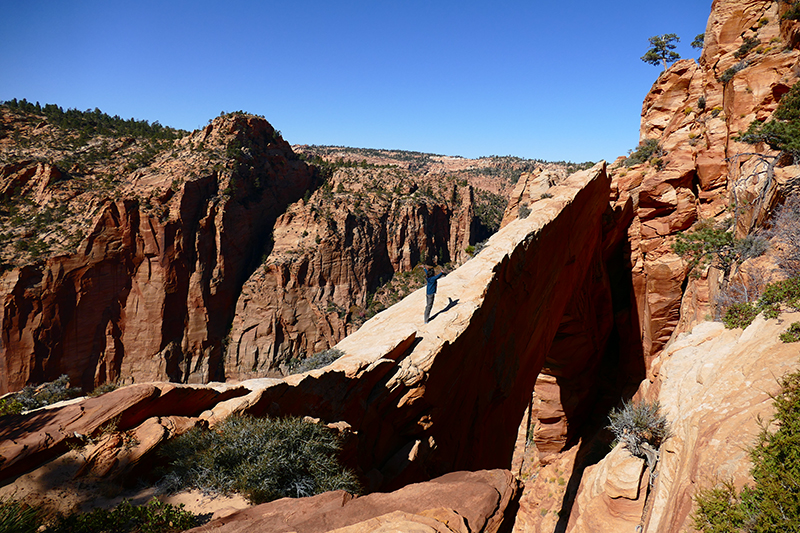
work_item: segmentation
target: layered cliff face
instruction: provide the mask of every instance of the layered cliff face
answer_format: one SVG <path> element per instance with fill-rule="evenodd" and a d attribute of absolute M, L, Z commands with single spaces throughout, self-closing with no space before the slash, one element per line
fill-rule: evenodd
<path fill-rule="evenodd" d="M 45 249 L 33 263 L 22 266 L 30 254 L 5 259 L 14 266 L 3 273 L 0 282 L 2 341 L 0 356 L 0 391 L 17 390 L 28 383 L 40 383 L 68 373 L 72 382 L 90 390 L 102 382 L 164 380 L 200 382 L 222 377 L 222 341 L 233 314 L 240 287 L 258 263 L 270 228 L 286 207 L 316 183 L 313 169 L 301 162 L 265 119 L 244 115 L 229 115 L 216 119 L 204 129 L 176 141 L 163 142 L 145 165 L 133 171 L 116 152 L 137 141 L 120 139 L 94 141 L 101 155 L 76 163 L 65 173 L 46 163 L 35 163 L 36 172 L 26 170 L 33 164 L 12 162 L 3 167 L 7 192 L 19 212 L 33 202 L 35 211 L 75 212 L 63 218 L 68 238 L 78 235 L 79 249 L 48 257 Z M 59 246 L 59 226 L 29 229 L 43 241 L 49 239 Z M 6 212 L 6 223 L 14 222 L 15 213 Z M 19 159 L 21 154 L 12 152 L 7 158 Z"/>
<path fill-rule="evenodd" d="M 645 531 L 678 532 L 690 527 L 694 496 L 699 490 L 711 488 L 721 481 L 731 481 L 739 488 L 751 480 L 748 453 L 761 429 L 760 420 L 769 421 L 773 412 L 773 397 L 780 389 L 777 377 L 798 369 L 798 346 L 781 342 L 778 337 L 788 323 L 800 320 L 800 314 L 794 313 L 769 320 L 759 317 L 745 330 L 726 330 L 720 322 L 706 322 L 683 334 L 654 360 L 653 372 L 640 388 L 639 394 L 642 399 L 659 401 L 671 424 L 673 434 L 661 448 L 658 473 L 651 490 L 647 490 L 649 476 L 643 459 L 634 457 L 620 445 L 600 462 L 586 470 L 567 531 L 578 532 L 622 531 L 642 524 Z"/>
<path fill-rule="evenodd" d="M 800 52 L 795 50 L 797 23 L 780 19 L 788 4 L 762 0 L 715 0 L 705 35 L 705 47 L 699 62 L 680 60 L 659 77 L 642 105 L 641 141 L 654 140 L 665 153 L 647 153 L 649 161 L 628 167 L 619 162 L 613 170 L 612 200 L 619 206 L 632 201 L 635 215 L 628 229 L 635 298 L 646 364 L 664 347 L 675 331 L 683 331 L 712 313 L 707 279 L 688 280 L 688 265 L 670 249 L 676 233 L 690 228 L 696 221 L 734 216 L 740 238 L 765 219 L 784 186 L 798 173 L 783 161 L 774 170 L 774 176 L 767 172 L 768 162 L 776 153 L 764 145 L 750 146 L 735 140 L 755 120 L 765 120 L 775 109 L 780 98 L 798 79 L 796 68 Z"/>
<path fill-rule="evenodd" d="M 467 248 L 476 242 L 480 223 L 474 213 L 475 201 L 472 186 L 459 186 L 454 178 L 433 181 L 411 176 L 400 170 L 342 168 L 334 172 L 325 185 L 308 198 L 293 205 L 278 219 L 273 230 L 274 246 L 270 255 L 245 284 L 237 304 L 226 361 L 226 377 L 236 379 L 277 374 L 280 367 L 291 360 L 304 358 L 333 346 L 384 306 L 390 305 L 421 286 L 423 278 L 420 262 L 442 265 L 452 263 L 457 264 L 469 257 Z"/>
<path fill-rule="evenodd" d="M 118 430 L 142 433 L 140 444 L 100 451 L 98 457 L 123 457 L 113 464 L 138 464 L 163 440 L 200 422 L 215 424 L 236 411 L 262 416 L 309 415 L 350 434 L 345 455 L 370 490 L 393 488 L 460 469 L 476 470 L 510 464 L 517 427 L 530 398 L 536 375 L 544 364 L 568 304 L 576 298 L 583 280 L 593 277 L 592 263 L 602 248 L 601 216 L 606 209 L 609 183 L 604 164 L 574 175 L 552 189 L 552 196 L 527 218 L 512 223 L 491 238 L 482 252 L 442 279 L 431 323 L 423 324 L 424 288 L 371 319 L 336 346 L 346 355 L 324 369 L 278 379 L 251 380 L 234 385 L 201 386 L 157 384 L 137 385 L 110 394 L 117 400 L 86 399 L 82 403 L 0 420 L 0 480 L 17 475 L 60 453 L 76 432 L 90 435 L 108 419 L 119 415 Z"/>

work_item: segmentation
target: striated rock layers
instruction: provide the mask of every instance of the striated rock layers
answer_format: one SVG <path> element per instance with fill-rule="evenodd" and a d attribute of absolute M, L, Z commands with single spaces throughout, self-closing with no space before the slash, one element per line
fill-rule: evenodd
<path fill-rule="evenodd" d="M 19 389 L 27 383 L 40 383 L 64 374 L 88 390 L 105 381 L 170 380 L 184 382 L 202 382 L 223 377 L 221 345 L 242 284 L 257 265 L 274 220 L 316 182 L 313 169 L 301 161 L 264 119 L 238 114 L 219 117 L 206 128 L 175 142 L 171 152 L 125 177 L 116 199 L 99 199 L 89 232 L 77 251 L 6 271 L 0 277 L 0 392 Z"/>
<path fill-rule="evenodd" d="M 410 186 L 395 176 L 380 170 L 347 169 L 336 171 L 327 183 L 307 200 L 292 205 L 276 222 L 273 233 L 275 243 L 271 254 L 245 284 L 237 303 L 226 360 L 225 374 L 228 379 L 243 379 L 276 373 L 279 366 L 293 359 L 300 359 L 331 347 L 362 324 L 367 316 L 377 310 L 371 301 L 377 288 L 401 272 L 410 272 L 422 260 L 440 264 L 466 259 L 466 248 L 475 241 L 478 222 L 475 216 L 473 189 L 450 183 L 435 191 L 430 184 L 425 186 L 430 195 L 422 194 L 417 185 Z M 408 292 L 408 287 L 398 287 L 398 291 Z"/>
<path fill-rule="evenodd" d="M 766 170 L 773 153 L 765 146 L 750 146 L 737 141 L 736 136 L 754 120 L 765 120 L 775 109 L 780 98 L 798 80 L 797 65 L 800 54 L 795 48 L 798 22 L 781 20 L 781 14 L 789 5 L 765 0 L 714 0 L 705 36 L 705 48 L 698 62 L 683 59 L 670 67 L 655 83 L 643 103 L 640 140 L 655 140 L 666 153 L 650 153 L 647 162 L 626 167 L 620 165 L 613 169 L 612 199 L 618 205 L 631 201 L 635 212 L 628 230 L 633 277 L 633 287 L 646 365 L 663 347 L 676 330 L 686 330 L 710 313 L 708 278 L 689 280 L 687 264 L 670 249 L 676 233 L 688 229 L 699 220 L 734 216 L 740 238 L 766 216 L 785 182 L 798 173 L 778 164 L 773 176 Z M 742 48 L 746 39 L 758 39 L 758 47 Z"/>
<path fill-rule="evenodd" d="M 406 531 L 440 533 L 496 532 L 507 531 L 513 522 L 513 505 L 519 493 L 519 482 L 507 471 L 499 470 L 472 472 L 454 472 L 423 483 L 409 485 L 391 493 L 376 493 L 356 498 L 341 491 L 330 492 L 307 498 L 293 499 L 286 498 L 247 509 L 190 531 L 214 531 L 220 533 L 256 533 L 264 531 L 276 532 L 321 533 L 332 531 L 347 533 L 386 531 Z"/>
<path fill-rule="evenodd" d="M 680 532 L 690 527 L 694 496 L 698 490 L 711 488 L 720 481 L 732 480 L 738 488 L 750 481 L 748 451 L 761 429 L 760 420 L 769 421 L 773 411 L 772 397 L 779 391 L 778 377 L 798 368 L 797 345 L 782 343 L 778 337 L 787 324 L 800 319 L 800 313 L 784 314 L 780 319 L 765 320 L 760 316 L 745 330 L 726 330 L 721 323 L 707 322 L 698 325 L 689 333 L 682 334 L 654 360 L 651 374 L 640 386 L 638 396 L 647 400 L 658 400 L 671 423 L 673 434 L 662 446 L 654 485 L 648 496 L 647 485 L 648 475 L 643 460 L 632 457 L 625 448 L 619 447 L 597 464 L 586 469 L 567 530 L 571 532 L 597 532 L 632 530 L 643 520 L 644 532 Z"/>
<path fill-rule="evenodd" d="M 118 430 L 140 434 L 142 444 L 91 451 L 100 472 L 115 470 L 102 458 L 117 457 L 121 466 L 139 462 L 157 442 L 199 423 L 214 424 L 235 412 L 274 416 L 293 415 L 314 417 L 346 433 L 344 460 L 356 468 L 369 490 L 392 489 L 455 471 L 509 467 L 520 419 L 529 402 L 537 373 L 544 365 L 566 309 L 593 270 L 591 266 L 602 246 L 601 216 L 607 208 L 609 182 L 603 162 L 588 171 L 579 172 L 552 189 L 552 197 L 542 201 L 528 218 L 515 221 L 493 236 L 481 252 L 439 281 L 439 291 L 430 323 L 423 324 L 424 288 L 371 319 L 337 345 L 346 355 L 325 368 L 280 379 L 260 379 L 219 386 L 140 384 L 104 396 L 0 421 L 0 479 L 9 478 L 64 450 L 75 433 L 91 435 L 107 420 L 119 414 Z"/>

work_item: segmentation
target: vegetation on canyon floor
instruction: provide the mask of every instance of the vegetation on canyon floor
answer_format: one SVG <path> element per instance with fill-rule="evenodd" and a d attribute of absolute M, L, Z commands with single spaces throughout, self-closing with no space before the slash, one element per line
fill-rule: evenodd
<path fill-rule="evenodd" d="M 694 528 L 705 533 L 749 533 L 800 532 L 800 372 L 794 372 L 782 377 L 780 393 L 774 398 L 775 414 L 771 424 L 763 423 L 761 431 L 754 446 L 750 449 L 753 483 L 739 490 L 729 481 L 701 491 L 695 496 Z"/>
<path fill-rule="evenodd" d="M 161 502 L 155 499 L 143 505 L 135 505 L 128 501 L 124 501 L 113 509 L 96 509 L 87 513 L 74 512 L 66 515 L 51 515 L 44 506 L 34 506 L 12 499 L 0 500 L 0 533 L 105 533 L 109 532 L 120 533 L 172 533 L 189 529 L 198 525 L 198 517 L 188 511 L 184 510 L 183 505 L 177 506 Z"/>
<path fill-rule="evenodd" d="M 29 385 L 21 390 L 0 400 L 0 416 L 11 414 L 16 414 L 40 408 L 61 401 L 78 397 L 82 395 L 82 390 L 78 387 L 70 387 L 69 376 L 61 375 L 57 380 L 37 386 Z"/>
<path fill-rule="evenodd" d="M 284 497 L 303 497 L 333 490 L 343 490 L 357 494 L 360 490 L 356 476 L 339 463 L 338 456 L 341 447 L 339 439 L 333 431 L 323 426 L 292 417 L 284 418 L 257 418 L 245 415 L 234 415 L 227 418 L 212 430 L 195 428 L 167 443 L 158 451 L 169 463 L 160 482 L 161 489 L 172 491 L 194 488 L 207 492 L 225 494 L 235 492 L 243 494 L 253 503 L 261 503 Z"/>

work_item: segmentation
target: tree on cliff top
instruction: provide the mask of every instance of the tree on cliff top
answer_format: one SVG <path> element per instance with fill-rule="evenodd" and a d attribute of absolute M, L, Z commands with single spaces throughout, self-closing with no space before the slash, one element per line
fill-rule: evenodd
<path fill-rule="evenodd" d="M 679 37 L 673 33 L 668 34 L 652 36 L 649 40 L 651 47 L 641 58 L 642 61 L 655 65 L 662 64 L 665 71 L 668 64 L 680 59 L 680 55 L 673 51 L 676 47 L 676 43 L 680 41 Z"/>

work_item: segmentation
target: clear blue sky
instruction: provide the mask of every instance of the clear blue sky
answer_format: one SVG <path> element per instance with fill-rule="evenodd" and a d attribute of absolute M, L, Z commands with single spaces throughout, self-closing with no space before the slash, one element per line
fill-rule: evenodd
<path fill-rule="evenodd" d="M 199 128 L 222 111 L 244 110 L 265 116 L 292 143 L 400 149 L 472 157 L 499 155 L 574 161 L 613 159 L 636 145 L 642 100 L 661 69 L 641 62 L 651 35 L 675 32 L 682 38 L 678 50 L 684 58 L 699 56 L 689 45 L 696 34 L 704 32 L 712 0 L 675 0 L 671 2 L 522 1 L 418 0 L 321 1 L 314 0 L 252 1 L 153 1 L 1 0 L 0 5 L 0 101 L 15 98 L 79 109 L 99 108 L 108 114 L 147 120 L 185 129 Z"/>

